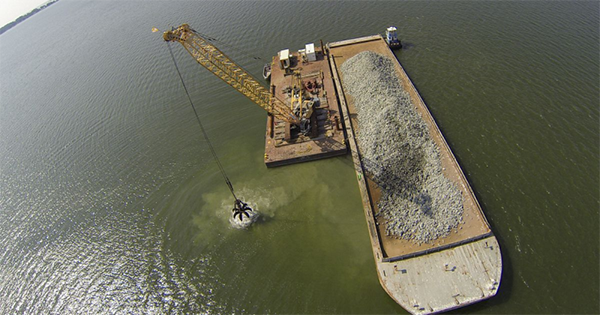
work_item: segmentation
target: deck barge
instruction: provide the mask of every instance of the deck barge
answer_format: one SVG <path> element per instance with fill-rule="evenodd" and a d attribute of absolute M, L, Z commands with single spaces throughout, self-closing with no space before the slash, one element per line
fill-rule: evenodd
<path fill-rule="evenodd" d="M 294 75 L 298 74 L 303 85 L 307 85 L 315 88 L 304 94 L 310 94 L 313 98 L 318 100 L 315 104 L 312 134 L 306 137 L 295 138 L 291 134 L 289 123 L 268 116 L 265 140 L 265 152 L 264 161 L 267 167 L 274 167 L 344 155 L 347 153 L 347 146 L 345 142 L 341 113 L 335 91 L 328 60 L 322 48 L 316 47 L 315 52 L 315 60 L 309 61 L 302 58 L 299 52 L 290 53 L 291 64 L 288 70 L 280 67 L 279 55 L 274 57 L 271 66 L 271 93 L 277 98 L 289 102 L 290 96 L 288 91 L 295 86 Z"/>
<path fill-rule="evenodd" d="M 353 159 L 379 279 L 386 292 L 398 303 L 409 312 L 415 314 L 423 314 L 443 312 L 468 305 L 494 296 L 498 292 L 502 271 L 502 260 L 499 245 L 468 182 L 433 118 L 419 94 L 397 59 L 380 35 L 376 35 L 327 44 L 328 58 L 344 122 L 348 143 Z M 412 102 L 428 126 L 430 136 L 439 149 L 445 176 L 456 184 L 461 191 L 463 200 L 463 222 L 447 236 L 430 243 L 419 244 L 386 235 L 384 218 L 377 216 L 378 211 L 377 207 L 381 192 L 377 186 L 365 171 L 355 136 L 358 131 L 358 117 L 351 95 L 344 93 L 344 77 L 338 69 L 346 60 L 363 51 L 372 51 L 385 56 L 395 61 L 395 69 L 403 87 L 409 94 Z"/>

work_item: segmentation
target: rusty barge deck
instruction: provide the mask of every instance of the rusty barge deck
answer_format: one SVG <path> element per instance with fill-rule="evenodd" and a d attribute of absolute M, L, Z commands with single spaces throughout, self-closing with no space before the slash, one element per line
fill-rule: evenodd
<path fill-rule="evenodd" d="M 327 44 L 329 61 L 344 121 L 349 145 L 353 159 L 380 283 L 389 295 L 404 308 L 414 314 L 422 314 L 442 312 L 461 307 L 492 297 L 497 293 L 502 272 L 502 260 L 498 243 L 468 182 L 433 118 L 405 71 L 380 35 L 366 37 L 331 43 Z M 344 92 L 344 78 L 337 69 L 345 61 L 357 54 L 368 50 L 386 56 L 395 62 L 395 69 L 404 89 L 409 92 L 412 102 L 429 128 L 429 134 L 439 148 L 445 175 L 460 188 L 463 198 L 463 223 L 447 236 L 436 240 L 432 243 L 419 244 L 387 236 L 385 232 L 385 223 L 378 213 L 377 205 L 382 192 L 364 170 L 360 152 L 355 136 L 358 131 L 357 116 L 352 97 Z"/>
<path fill-rule="evenodd" d="M 274 57 L 271 66 L 271 92 L 275 97 L 288 102 L 290 97 L 289 92 L 294 85 L 294 73 L 299 74 L 302 84 L 312 86 L 311 90 L 306 93 L 319 101 L 315 102 L 313 132 L 309 137 L 295 137 L 290 134 L 290 124 L 268 116 L 265 140 L 265 150 L 264 161 L 267 167 L 275 167 L 347 154 L 347 146 L 345 141 L 341 113 L 335 91 L 327 56 L 323 52 L 323 48 L 315 48 L 315 61 L 303 61 L 298 53 L 292 53 L 291 66 L 287 71 L 279 67 L 280 62 L 279 55 Z"/>

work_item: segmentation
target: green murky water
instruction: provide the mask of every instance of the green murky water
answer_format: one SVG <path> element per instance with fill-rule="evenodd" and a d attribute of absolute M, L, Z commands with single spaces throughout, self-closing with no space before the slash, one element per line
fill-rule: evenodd
<path fill-rule="evenodd" d="M 404 313 L 379 286 L 350 156 L 268 170 L 262 163 L 265 113 L 195 63 L 183 49 L 175 47 L 176 56 L 212 142 L 239 194 L 256 202 L 265 219 L 248 231 L 231 230 L 226 220 L 230 197 L 192 114 L 161 36 L 150 32 L 152 27 L 163 29 L 185 23 L 216 38 L 224 50 L 256 76 L 280 48 L 300 49 L 306 42 L 341 40 L 383 32 L 388 25 L 396 25 L 407 48 L 396 53 L 433 114 L 468 177 L 502 247 L 505 268 L 499 295 L 490 300 L 459 311 L 478 313 L 598 313 L 599 261 L 599 2 L 473 1 L 379 2 L 294 2 L 74 1 L 62 0 L 0 36 L 0 243 L 1 313 Z"/>

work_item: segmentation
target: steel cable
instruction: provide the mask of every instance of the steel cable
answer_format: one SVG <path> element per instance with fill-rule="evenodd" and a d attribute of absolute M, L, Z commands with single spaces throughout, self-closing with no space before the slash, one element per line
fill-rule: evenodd
<path fill-rule="evenodd" d="M 233 186 L 224 169 L 214 149 L 202 124 L 195 106 L 194 105 L 185 83 L 178 66 L 176 61 L 171 47 L 170 42 L 167 42 L 168 48 L 179 77 L 190 104 L 194 112 L 195 116 L 203 134 L 203 135 L 207 142 L 214 159 L 225 181 L 235 200 L 238 200 L 234 192 Z"/>

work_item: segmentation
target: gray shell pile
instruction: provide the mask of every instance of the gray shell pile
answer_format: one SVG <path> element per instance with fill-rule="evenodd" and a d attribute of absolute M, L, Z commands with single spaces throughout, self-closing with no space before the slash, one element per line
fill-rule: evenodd
<path fill-rule="evenodd" d="M 387 223 L 386 231 L 389 235 L 421 243 L 426 243 L 447 235 L 462 222 L 463 207 L 461 192 L 452 182 L 443 175 L 438 148 L 431 139 L 427 126 L 411 102 L 409 95 L 402 87 L 394 69 L 394 63 L 388 58 L 373 52 L 368 51 L 360 53 L 343 63 L 341 67 L 345 91 L 353 97 L 358 115 L 358 142 L 364 166 L 375 182 L 382 189 L 382 195 L 378 205 L 379 211 Z"/>

